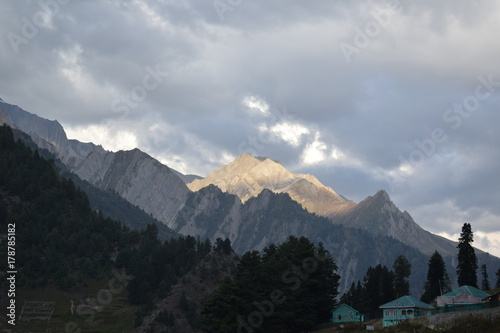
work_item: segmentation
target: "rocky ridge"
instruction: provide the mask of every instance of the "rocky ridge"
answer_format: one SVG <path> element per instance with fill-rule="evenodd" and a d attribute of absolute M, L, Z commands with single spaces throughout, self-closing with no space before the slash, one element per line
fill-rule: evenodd
<path fill-rule="evenodd" d="M 314 242 L 324 242 L 326 247 L 334 253 L 338 264 L 342 266 L 343 285 L 350 282 L 364 272 L 368 258 L 371 266 L 379 263 L 391 265 L 388 258 L 397 252 L 409 252 L 408 248 L 398 248 L 403 243 L 425 255 L 429 255 L 436 249 L 449 258 L 456 256 L 455 243 L 430 233 L 416 224 L 408 213 L 400 211 L 385 192 L 381 191 L 357 204 L 346 200 L 329 188 L 321 184 L 314 176 L 292 173 L 278 162 L 268 158 L 256 157 L 246 154 L 210 174 L 207 178 L 193 181 L 186 186 L 176 172 L 138 149 L 113 153 L 91 143 L 81 143 L 75 140 L 68 140 L 61 125 L 56 121 L 48 121 L 14 106 L 0 101 L 0 120 L 31 135 L 37 144 L 55 153 L 72 171 L 99 188 L 115 192 L 133 204 L 138 206 L 178 232 L 212 239 L 229 237 L 238 253 L 262 248 L 272 242 L 277 243 L 283 242 L 288 235 L 307 236 Z M 499 259 L 480 252 L 480 262 L 486 263 L 491 271 Z M 372 244 L 368 247 L 358 248 L 358 243 Z M 426 259 L 413 263 L 424 267 Z M 340 224 L 350 228 L 338 229 Z M 313 213 L 309 215 L 302 207 Z M 386 237 L 381 242 L 379 237 Z"/>
<path fill-rule="evenodd" d="M 31 136 L 32 140 L 41 148 L 46 149 L 57 156 L 64 164 L 71 168 L 80 163 L 91 151 L 100 151 L 104 152 L 103 148 L 92 143 L 83 143 L 76 140 L 69 140 L 61 124 L 55 120 L 48 120 L 26 111 L 16 106 L 0 101 L 0 123 L 4 123 L 12 127 L 20 130 Z"/>
<path fill-rule="evenodd" d="M 238 253 L 243 253 L 249 250 L 262 250 L 271 243 L 278 244 L 282 243 L 291 235 L 299 237 L 303 235 L 316 243 L 321 242 L 332 255 L 339 268 L 339 273 L 342 277 L 340 289 L 345 290 L 351 283 L 361 279 L 369 266 L 378 263 L 391 267 L 394 260 L 401 253 L 412 259 L 412 264 L 422 267 L 427 257 L 421 252 L 390 237 L 373 234 L 367 230 L 347 228 L 339 224 L 333 224 L 328 218 L 308 213 L 286 193 L 275 193 L 265 188 L 258 196 L 251 198 L 244 203 L 235 195 L 223 191 L 214 185 L 210 185 L 188 195 L 187 203 L 179 213 L 172 229 L 183 234 L 195 234 L 203 238 L 227 237 L 231 240 L 233 249 Z M 420 281 L 425 278 L 423 269 L 416 269 L 412 279 L 419 282 L 415 284 L 415 294 L 420 293 Z"/>
<path fill-rule="evenodd" d="M 168 225 L 182 206 L 189 191 L 184 182 L 176 174 L 173 170 L 138 149 L 128 151 L 110 152 L 92 143 L 83 143 L 76 140 L 69 140 L 60 122 L 47 120 L 8 103 L 0 102 L 0 121 L 29 134 L 37 145 L 53 153 L 75 174 L 99 188 L 115 192 L 127 200 Z"/>
<path fill-rule="evenodd" d="M 197 179 L 187 185 L 193 191 L 197 191 L 211 184 L 219 187 L 222 191 L 237 195 L 243 203 L 259 194 L 265 189 L 278 193 L 288 193 L 292 199 L 299 203 L 310 212 L 325 216 L 337 216 L 341 211 L 346 211 L 354 206 L 354 202 L 345 200 L 332 189 L 322 184 L 317 178 L 312 175 L 293 173 L 289 171 L 281 164 L 269 158 L 255 157 L 245 153 L 230 163 L 213 172 L 203 179 Z"/>
<path fill-rule="evenodd" d="M 329 218 L 335 223 L 351 227 L 364 229 L 375 234 L 392 237 L 420 250 L 429 256 L 437 249 L 444 256 L 455 255 L 457 246 L 453 242 L 424 230 L 413 219 L 408 212 L 401 212 L 391 200 L 389 196 L 385 191 L 381 191 L 357 204 L 352 201 L 346 201 L 332 189 L 324 185 L 315 176 L 294 173 L 290 172 L 281 164 L 269 158 L 255 157 L 248 154 L 244 154 L 228 164 L 213 172 L 203 179 L 195 180 L 187 185 L 193 191 L 197 191 L 209 185 L 215 185 L 223 191 L 237 196 L 243 204 L 250 199 L 257 196 L 266 189 L 276 193 L 286 193 L 308 211 Z M 189 226 L 185 225 L 186 230 L 191 230 Z"/>
<path fill-rule="evenodd" d="M 338 219 L 333 221 L 351 227 L 369 230 L 372 234 L 388 236 L 399 240 L 413 247 L 430 256 L 436 249 L 444 256 L 456 255 L 456 243 L 440 236 L 431 233 L 425 230 L 416 223 L 408 212 L 401 212 L 391 200 L 389 196 L 385 191 L 381 190 L 374 195 L 368 197 L 356 205 L 349 213 Z"/>

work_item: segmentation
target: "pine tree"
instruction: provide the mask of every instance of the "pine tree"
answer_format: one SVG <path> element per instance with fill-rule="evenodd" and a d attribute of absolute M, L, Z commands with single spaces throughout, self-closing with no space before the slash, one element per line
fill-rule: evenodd
<path fill-rule="evenodd" d="M 458 258 L 457 273 L 459 286 L 467 285 L 472 286 L 477 288 L 477 275 L 476 271 L 478 267 L 477 260 L 474 249 L 471 244 L 473 241 L 473 234 L 470 223 L 464 223 L 457 248 L 459 249 Z"/>
<path fill-rule="evenodd" d="M 394 288 L 394 274 L 385 266 L 379 264 L 375 267 L 369 267 L 364 278 L 364 289 L 366 290 L 367 300 L 367 314 L 370 316 L 377 316 L 379 310 L 379 306 L 395 299 L 396 295 Z"/>
<path fill-rule="evenodd" d="M 338 269 L 330 254 L 326 251 L 321 243 L 317 247 L 305 237 L 298 238 L 291 235 L 283 244 L 276 246 L 272 244 L 264 250 L 263 256 L 256 251 L 248 252 L 243 255 L 232 278 L 228 278 L 216 292 L 208 299 L 203 311 L 201 323 L 204 330 L 210 332 L 250 331 L 257 332 L 301 332 L 330 319 L 330 311 L 335 307 L 339 277 L 336 273 Z"/>
<path fill-rule="evenodd" d="M 489 290 L 491 289 L 488 278 L 487 268 L 486 264 L 483 264 L 481 267 L 482 278 L 481 289 L 484 291 Z"/>
<path fill-rule="evenodd" d="M 340 300 L 340 304 L 346 304 L 357 310 L 362 313 L 367 313 L 367 298 L 366 291 L 359 280 L 356 285 L 353 281 L 349 290 L 343 294 Z"/>
<path fill-rule="evenodd" d="M 218 333 L 223 333 L 237 330 L 239 323 L 247 318 L 241 315 L 244 314 L 242 307 L 247 301 L 240 297 L 242 291 L 235 280 L 227 276 L 222 282 L 220 286 L 210 297 L 206 302 L 202 313 L 201 324 L 204 331 Z"/>
<path fill-rule="evenodd" d="M 401 255 L 396 258 L 393 265 L 394 275 L 394 287 L 397 297 L 405 296 L 410 294 L 410 286 L 409 279 L 411 272 L 411 265 L 405 256 Z"/>
<path fill-rule="evenodd" d="M 447 273 L 445 264 L 443 259 L 439 252 L 435 251 L 431 257 L 428 264 L 427 281 L 425 282 L 423 295 L 420 297 L 422 302 L 429 303 L 437 297 L 441 295 L 450 291 L 451 289 L 450 281 Z"/>
<path fill-rule="evenodd" d="M 354 308 L 355 296 L 356 290 L 356 286 L 354 282 L 352 282 L 350 289 L 343 294 L 340 299 L 340 303 L 342 304 L 346 304 Z"/>

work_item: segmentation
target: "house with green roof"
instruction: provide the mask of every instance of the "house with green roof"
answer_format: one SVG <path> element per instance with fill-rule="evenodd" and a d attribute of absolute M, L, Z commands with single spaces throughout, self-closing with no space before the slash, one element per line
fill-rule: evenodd
<path fill-rule="evenodd" d="M 460 305 L 482 303 L 483 299 L 491 295 L 474 287 L 470 286 L 464 285 L 445 294 L 437 297 L 437 307 L 447 306 Z"/>
<path fill-rule="evenodd" d="M 411 296 L 404 296 L 383 305 L 379 307 L 383 312 L 383 327 L 393 326 L 407 319 L 425 316 L 429 315 L 433 307 Z"/>
<path fill-rule="evenodd" d="M 332 311 L 332 322 L 336 323 L 353 322 L 364 322 L 364 315 L 362 314 L 358 311 L 346 304 L 342 304 Z"/>

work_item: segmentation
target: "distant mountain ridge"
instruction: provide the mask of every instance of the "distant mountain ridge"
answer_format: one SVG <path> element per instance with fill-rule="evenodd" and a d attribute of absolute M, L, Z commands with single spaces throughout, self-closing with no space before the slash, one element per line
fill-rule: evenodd
<path fill-rule="evenodd" d="M 456 255 L 456 243 L 445 238 L 431 233 L 425 230 L 415 222 L 408 212 L 401 212 L 391 200 L 389 196 L 385 191 L 381 190 L 374 195 L 368 197 L 358 204 L 346 215 L 333 221 L 347 226 L 369 230 L 374 234 L 392 237 L 401 241 L 406 244 L 418 249 L 425 254 L 430 255 L 436 250 L 444 256 Z"/>
<path fill-rule="evenodd" d="M 152 217 L 137 206 L 132 204 L 117 193 L 100 189 L 71 172 L 67 166 L 60 162 L 56 162 L 56 166 L 60 174 L 64 177 L 73 181 L 76 186 L 83 190 L 87 194 L 91 208 L 101 213 L 105 216 L 119 221 L 123 224 L 134 230 L 139 230 L 146 229 L 147 225 L 152 223 L 158 226 L 158 238 L 164 240 L 180 236 L 163 223 Z M 40 156 L 46 159 L 51 159 L 55 160 L 53 153 L 39 147 L 28 134 L 18 129 L 12 129 L 15 140 L 19 139 L 32 150 L 38 149 Z"/>
<path fill-rule="evenodd" d="M 102 189 L 116 192 L 131 203 L 138 206 L 159 220 L 166 224 L 175 217 L 176 212 L 182 207 L 189 191 L 184 182 L 168 167 L 138 149 L 128 151 L 110 152 L 92 143 L 82 143 L 76 140 L 69 140 L 60 122 L 47 120 L 13 105 L 0 101 L 0 121 L 29 134 L 37 145 L 53 153 L 73 172 L 81 178 Z"/>
<path fill-rule="evenodd" d="M 314 176 L 290 172 L 280 163 L 269 158 L 255 157 L 245 153 L 232 162 L 209 174 L 206 178 L 195 180 L 187 185 L 193 191 L 197 191 L 209 185 L 214 185 L 224 191 L 238 196 L 243 203 L 256 196 L 266 189 L 276 193 L 286 193 L 305 209 L 320 216 L 328 217 L 335 223 L 342 224 L 346 226 L 364 229 L 377 235 L 389 236 L 399 240 L 430 256 L 437 249 L 443 256 L 454 255 L 457 246 L 451 241 L 431 233 L 420 227 L 412 218 L 408 212 L 401 212 L 395 205 L 385 191 L 381 191 L 357 204 L 352 201 L 347 201 L 332 189 L 324 185 Z"/>
<path fill-rule="evenodd" d="M 230 163 L 213 172 L 203 179 L 197 179 L 187 185 L 193 192 L 212 184 L 219 187 L 222 191 L 237 195 L 244 202 L 258 195 L 265 189 L 278 193 L 288 193 L 292 199 L 299 203 L 310 212 L 325 216 L 334 216 L 352 207 L 354 203 L 346 200 L 329 187 L 325 186 L 315 177 L 311 175 L 294 173 L 290 172 L 280 163 L 266 157 L 255 157 L 245 153 Z"/>
<path fill-rule="evenodd" d="M 229 237 L 238 253 L 262 248 L 271 242 L 279 243 L 285 240 L 287 235 L 307 236 L 314 242 L 322 241 L 342 266 L 343 280 L 342 285 L 348 287 L 353 280 L 362 277 L 367 264 L 361 256 L 368 256 L 371 266 L 380 263 L 391 265 L 387 258 L 395 258 L 402 251 L 415 257 L 416 276 L 421 277 L 426 267 L 426 258 L 437 249 L 453 267 L 453 260 L 457 252 L 455 243 L 424 230 L 412 219 L 409 213 L 400 211 L 390 199 L 386 192 L 381 191 L 357 204 L 347 200 L 330 188 L 325 186 L 314 176 L 289 172 L 281 163 L 266 157 L 255 157 L 245 154 L 202 179 L 189 179 L 197 176 L 185 176 L 166 166 L 138 149 L 128 151 L 110 152 L 94 144 L 68 140 L 62 126 L 56 121 L 49 121 L 4 102 L 0 102 L 0 123 L 4 122 L 31 135 L 37 145 L 53 152 L 73 172 L 86 181 L 104 190 L 116 193 L 181 234 L 189 234 L 213 239 Z M 494 277 L 494 268 L 500 265 L 499 259 L 478 251 L 479 262 L 488 264 L 488 274 Z M 360 248 L 358 242 L 368 242 L 370 246 Z M 422 288 L 417 285 L 415 292 Z"/>
<path fill-rule="evenodd" d="M 34 114 L 28 112 L 16 106 L 0 101 L 0 123 L 5 123 L 10 126 L 18 129 L 28 134 L 39 147 L 46 149 L 56 155 L 63 163 L 72 168 L 83 160 L 91 152 L 97 150 L 105 151 L 103 148 L 92 143 L 83 143 L 76 140 L 69 140 L 61 124 L 56 120 L 51 121 L 40 117 Z"/>
<path fill-rule="evenodd" d="M 415 294 L 421 293 L 421 282 L 425 277 L 426 255 L 415 249 L 393 238 L 380 235 L 374 235 L 367 230 L 355 229 L 332 223 L 328 218 L 309 213 L 304 209 L 286 193 L 275 193 L 265 188 L 258 196 L 250 198 L 244 204 L 236 195 L 224 192 L 215 185 L 210 185 L 189 195 L 184 208 L 180 211 L 174 224 L 168 226 L 182 234 L 195 234 L 203 238 L 230 237 L 235 252 L 240 253 L 250 250 L 261 250 L 271 243 L 279 244 L 286 240 L 289 235 L 304 236 L 316 242 L 323 242 L 327 250 L 329 250 L 339 267 L 341 290 L 349 289 L 351 283 L 363 278 L 367 268 L 371 265 L 380 263 L 391 267 L 394 260 L 399 254 L 403 254 L 409 258 L 415 268 L 412 276 L 413 290 Z"/>

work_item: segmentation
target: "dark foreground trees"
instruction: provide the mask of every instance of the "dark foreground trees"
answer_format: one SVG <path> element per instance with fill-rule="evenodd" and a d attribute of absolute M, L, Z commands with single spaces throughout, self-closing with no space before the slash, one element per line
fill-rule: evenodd
<path fill-rule="evenodd" d="M 400 255 L 395 260 L 393 264 L 393 270 L 389 270 L 386 266 L 378 265 L 374 267 L 369 267 L 363 280 L 363 285 L 359 280 L 357 284 L 352 283 L 351 288 L 341 296 L 340 303 L 347 304 L 364 314 L 369 318 L 374 318 L 380 315 L 379 306 L 393 300 L 398 297 L 404 296 L 410 294 L 410 286 L 409 279 L 411 272 L 411 265 L 406 256 Z"/>
<path fill-rule="evenodd" d="M 477 288 L 477 271 L 478 265 L 477 260 L 474 249 L 471 245 L 473 241 L 473 234 L 470 223 L 464 223 L 457 248 L 459 249 L 458 258 L 457 272 L 458 284 L 460 286 L 467 285 L 472 286 Z"/>
<path fill-rule="evenodd" d="M 442 257 L 438 251 L 435 251 L 431 257 L 428 266 L 427 279 L 424 286 L 424 292 L 421 298 L 422 302 L 429 303 L 436 298 L 436 297 L 448 292 L 451 291 L 451 283 L 449 279 L 444 261 Z"/>
<path fill-rule="evenodd" d="M 410 294 L 410 284 L 409 279 L 411 272 L 411 265 L 406 257 L 401 255 L 396 258 L 393 265 L 394 275 L 394 286 L 395 292 L 398 297 L 408 295 Z"/>
<path fill-rule="evenodd" d="M 481 284 L 481 289 L 484 291 L 490 290 L 491 289 L 488 276 L 486 263 L 481 266 L 481 273 L 482 277 Z"/>
<path fill-rule="evenodd" d="M 394 286 L 394 273 L 385 266 L 379 265 L 373 267 L 369 267 L 364 278 L 364 286 L 366 291 L 367 301 L 367 308 L 365 313 L 370 317 L 377 317 L 379 310 L 379 306 L 395 299 L 397 297 Z"/>
<path fill-rule="evenodd" d="M 285 243 L 278 246 L 273 244 L 264 249 L 263 255 L 256 251 L 248 252 L 243 255 L 234 275 L 227 278 L 206 303 L 202 317 L 202 328 L 208 332 L 299 332 L 309 329 L 316 324 L 330 320 L 330 311 L 335 307 L 339 277 L 336 273 L 337 267 L 330 254 L 320 244 L 316 246 L 305 237 L 298 238 L 290 236 Z"/>

